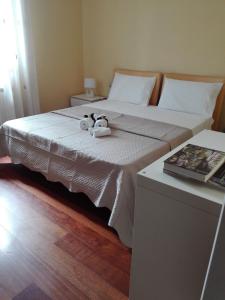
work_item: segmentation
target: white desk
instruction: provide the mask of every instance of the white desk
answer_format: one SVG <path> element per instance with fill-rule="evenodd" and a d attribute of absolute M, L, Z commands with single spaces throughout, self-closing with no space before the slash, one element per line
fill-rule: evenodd
<path fill-rule="evenodd" d="M 219 216 L 223 201 L 224 196 L 224 192 L 211 186 L 186 179 L 179 179 L 163 173 L 163 161 L 177 151 L 182 148 L 185 144 L 190 143 L 215 149 L 225 151 L 225 134 L 207 130 L 205 130 L 194 137 L 171 152 L 138 173 L 138 183 L 135 207 L 134 237 L 131 273 L 130 296 L 130 300 L 199 300 L 203 284 Z"/>

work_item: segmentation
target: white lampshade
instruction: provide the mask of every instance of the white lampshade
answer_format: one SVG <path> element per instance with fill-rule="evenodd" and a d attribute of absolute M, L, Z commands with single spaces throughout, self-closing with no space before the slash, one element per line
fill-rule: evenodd
<path fill-rule="evenodd" d="M 95 89 L 96 87 L 96 80 L 93 78 L 85 78 L 84 81 L 84 88 L 87 89 Z"/>

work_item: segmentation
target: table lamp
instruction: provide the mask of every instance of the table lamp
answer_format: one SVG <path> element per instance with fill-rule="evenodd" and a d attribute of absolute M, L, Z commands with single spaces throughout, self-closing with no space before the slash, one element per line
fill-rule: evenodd
<path fill-rule="evenodd" d="M 95 95 L 94 91 L 96 87 L 96 80 L 93 78 L 85 78 L 84 80 L 84 84 L 85 92 L 87 97 L 93 98 Z"/>

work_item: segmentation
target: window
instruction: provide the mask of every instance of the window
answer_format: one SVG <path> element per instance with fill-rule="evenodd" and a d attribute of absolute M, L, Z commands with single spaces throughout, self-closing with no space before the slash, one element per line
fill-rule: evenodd
<path fill-rule="evenodd" d="M 11 78 L 13 74 L 18 67 L 18 56 L 20 48 L 23 43 L 23 36 L 20 24 L 19 11 L 20 13 L 19 1 L 15 0 L 0 0 L 0 39 L 1 43 L 0 50 L 0 88 L 4 88 L 4 87 Z"/>

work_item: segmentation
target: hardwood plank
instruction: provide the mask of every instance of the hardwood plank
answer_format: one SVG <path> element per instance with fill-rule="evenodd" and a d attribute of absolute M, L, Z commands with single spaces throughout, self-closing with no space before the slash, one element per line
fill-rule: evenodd
<path fill-rule="evenodd" d="M 5 248 L 0 250 L 0 281 L 3 288 L 5 292 L 11 296 L 10 299 L 14 296 L 18 295 L 22 291 L 28 286 L 33 283 L 37 284 L 42 290 L 54 299 L 58 300 L 65 299 L 71 300 L 74 299 L 87 299 L 87 297 L 78 289 L 64 278 L 58 275 L 54 270 L 50 268 L 36 256 L 32 255 L 27 247 L 25 247 L 18 241 L 19 240 L 8 233 L 11 238 L 11 242 Z"/>
<path fill-rule="evenodd" d="M 15 183 L 19 185 L 24 187 L 22 188 L 29 190 L 29 192 L 35 195 L 38 195 L 38 198 L 54 207 L 58 210 L 62 211 L 73 219 L 76 220 L 95 231 L 117 245 L 122 245 L 115 231 L 111 228 L 109 228 L 107 224 L 109 216 L 109 210 L 102 208 L 96 208 L 85 195 L 79 194 L 71 193 L 59 184 L 54 184 L 54 189 L 58 190 L 57 201 L 53 201 L 55 195 L 52 188 L 41 186 L 36 185 L 31 187 L 31 186 L 24 185 L 20 181 Z M 94 214 L 101 210 L 102 213 Z M 101 217 L 104 216 L 104 219 Z"/>
<path fill-rule="evenodd" d="M 32 284 L 25 289 L 19 294 L 12 299 L 13 300 L 41 300 L 51 300 L 51 298 L 44 293 L 39 287 L 34 284 Z"/>
<path fill-rule="evenodd" d="M 129 295 L 129 275 L 122 270 L 121 270 L 117 267 L 113 265 L 113 261 L 112 260 L 110 264 L 107 260 L 105 260 L 96 252 L 91 255 L 87 258 L 83 264 L 93 270 L 106 281 L 108 282 L 115 288 L 121 292 L 125 295 Z M 114 256 L 114 261 L 116 261 L 118 257 Z"/>
<path fill-rule="evenodd" d="M 102 252 L 99 247 L 90 248 L 84 244 L 84 243 L 77 239 L 76 235 L 71 234 L 67 234 L 67 235 L 57 242 L 55 244 L 73 257 L 80 261 L 87 267 L 103 278 L 113 286 L 119 290 L 126 295 L 128 295 L 129 283 L 129 276 L 128 274 L 129 270 L 124 271 L 119 264 L 121 261 L 120 257 L 124 257 L 122 255 L 118 257 L 116 255 L 122 252 L 118 253 L 118 249 L 116 249 L 113 243 L 108 242 L 107 248 L 115 254 L 112 260 L 107 256 L 102 255 Z M 126 267 L 129 268 L 130 260 Z M 117 250 L 117 254 L 115 251 L 112 250 Z M 115 265 L 115 261 L 117 262 Z"/>
<path fill-rule="evenodd" d="M 64 251 L 53 244 L 49 243 L 40 236 L 34 236 L 35 232 L 30 232 L 26 233 L 20 232 L 17 236 L 17 238 L 24 247 L 26 248 L 45 265 L 54 270 L 54 272 L 58 274 L 67 280 L 73 285 L 86 294 L 88 298 L 93 299 L 103 299 L 101 300 L 109 299 L 126 299 L 126 297 L 117 290 L 112 287 L 110 283 L 105 281 L 102 277 L 97 275 L 94 271 L 86 267 L 81 263 L 75 259 L 74 259 Z"/>
<path fill-rule="evenodd" d="M 11 300 L 11 298 L 25 288 L 31 283 L 29 276 L 25 276 L 27 275 L 23 274 L 22 278 L 21 275 L 17 270 L 18 270 L 16 265 L 11 263 L 11 256 L 6 254 L 6 249 L 8 252 L 11 244 L 12 246 L 12 239 L 11 235 L 0 226 L 0 277 L 1 295 L 2 293 L 7 300 L 6 294 Z"/>
<path fill-rule="evenodd" d="M 0 166 L 0 249 L 0 300 L 7 300 L 18 295 L 28 287 L 34 284 L 38 287 L 49 297 L 53 299 L 110 299 L 127 299 L 128 294 L 130 259 L 131 255 L 129 249 L 123 246 L 113 231 L 107 227 L 108 214 L 105 215 L 106 209 L 100 212 L 89 203 L 84 195 L 70 193 L 59 184 L 48 183 L 43 177 L 20 166 L 15 166 L 8 163 L 8 158 Z M 15 286 L 11 285 L 15 280 Z"/>
<path fill-rule="evenodd" d="M 63 211 L 51 206 L 50 204 L 42 201 L 38 198 L 34 196 L 32 197 L 26 197 L 26 193 L 16 186 L 13 187 L 16 195 L 23 199 L 23 203 L 21 204 L 17 197 L 14 196 L 9 192 L 12 187 L 13 183 L 9 181 L 2 180 L 2 185 L 5 192 L 4 193 L 7 198 L 7 202 L 11 201 L 10 205 L 14 207 L 14 209 L 23 205 L 25 206 L 23 214 L 28 208 L 28 215 L 30 214 L 29 212 L 28 205 L 35 206 L 36 211 L 46 217 L 53 222 L 58 224 L 67 231 L 74 232 L 78 235 L 80 239 L 84 241 L 88 245 L 92 247 L 101 247 L 104 255 L 107 255 L 107 247 L 102 248 L 103 244 L 107 244 L 108 237 L 103 236 L 101 240 L 99 237 L 99 233 L 92 229 L 88 226 L 83 226 L 83 221 L 82 223 L 78 221 L 74 217 L 69 216 Z M 118 264 L 120 267 L 127 266 L 128 261 L 126 257 L 130 257 L 129 250 L 119 242 L 117 237 L 117 243 L 115 243 L 114 252 L 119 246 L 119 250 L 123 251 L 124 255 L 126 252 L 127 254 L 122 256 Z M 0 192 L 2 193 L 0 188 Z"/>
<path fill-rule="evenodd" d="M 56 209 L 48 204 L 47 203 L 43 203 L 36 197 L 31 197 L 26 193 L 22 190 L 14 186 L 12 182 L 4 180 L 2 180 L 0 187 L 1 206 L 7 207 L 7 209 L 11 210 L 18 214 L 27 221 L 34 222 L 39 218 L 45 219 L 45 222 L 52 223 L 56 224 L 65 231 L 74 232 L 83 240 L 88 240 L 85 242 L 92 245 L 93 248 L 99 246 L 106 241 L 104 238 L 100 238 L 98 234 L 94 231 L 88 227 L 84 226 L 61 211 Z M 11 218 L 15 222 L 19 220 Z M 13 188 L 14 193 L 10 193 Z M 19 226 L 17 222 L 16 227 Z M 47 225 L 51 228 L 49 224 Z"/>
<path fill-rule="evenodd" d="M 0 164 L 0 179 L 1 177 L 1 171 L 4 167 L 3 173 L 4 171 L 4 178 L 11 181 L 16 185 L 38 198 L 41 202 L 41 206 L 47 203 L 54 207 L 58 210 L 63 211 L 65 214 L 96 231 L 97 233 L 102 235 L 106 238 L 113 242 L 117 245 L 122 245 L 118 238 L 113 229 L 109 229 L 107 225 L 107 219 L 101 220 L 102 214 L 100 218 L 93 213 L 93 211 L 98 212 L 103 209 L 96 208 L 90 202 L 84 195 L 80 194 L 71 193 L 64 188 L 61 184 L 51 183 L 46 181 L 42 175 L 32 172 L 20 166 L 9 165 L 6 167 Z M 57 202 L 56 199 L 56 195 L 55 191 L 57 190 Z M 102 213 L 104 214 L 106 210 Z"/>
<path fill-rule="evenodd" d="M 21 231 L 16 232 L 16 237 L 18 240 L 28 252 L 32 254 L 42 263 L 46 265 L 56 273 L 67 279 L 71 283 L 80 290 L 87 294 L 89 298 L 102 299 L 126 299 L 119 291 L 113 289 L 113 287 L 102 279 L 100 276 L 96 276 L 92 270 L 88 269 L 82 264 L 77 261 L 70 258 L 65 252 L 58 248 L 42 234 L 35 230 L 31 228 L 27 228 L 27 230 Z M 10 234 L 15 234 L 14 229 Z M 12 274 L 16 274 L 15 270 Z"/>
<path fill-rule="evenodd" d="M 57 246 L 73 257 L 82 262 L 86 260 L 93 252 L 93 250 L 91 249 L 79 240 L 75 235 L 71 234 L 67 234 L 66 236 L 61 239 L 60 239 L 54 244 Z"/>
<path fill-rule="evenodd" d="M 3 227 L 16 235 L 20 231 L 25 231 L 34 230 L 45 236 L 47 240 L 54 242 L 65 235 L 68 232 L 62 228 L 55 223 L 51 222 L 48 218 L 43 216 L 34 210 L 30 207 L 26 205 L 25 199 L 22 197 L 18 197 L 18 194 L 14 194 L 10 197 L 15 198 L 15 201 L 12 203 L 6 195 L 11 192 L 2 193 L 2 185 L 0 185 L 0 223 Z M 6 185 L 7 189 L 10 186 Z"/>
<path fill-rule="evenodd" d="M 95 252 L 98 251 L 98 255 L 103 259 L 114 266 L 115 266 L 127 274 L 130 272 L 130 268 L 131 256 L 128 250 L 109 242 L 108 240 L 103 238 L 99 239 L 97 235 L 88 228 L 82 227 L 77 224 L 75 224 L 79 226 L 74 225 L 73 230 L 67 229 L 71 234 L 66 235 L 61 241 L 57 242 L 57 245 L 66 245 L 66 247 L 69 247 L 69 243 L 73 244 L 74 241 L 79 239 L 82 243 L 84 245 L 90 249 Z"/>

